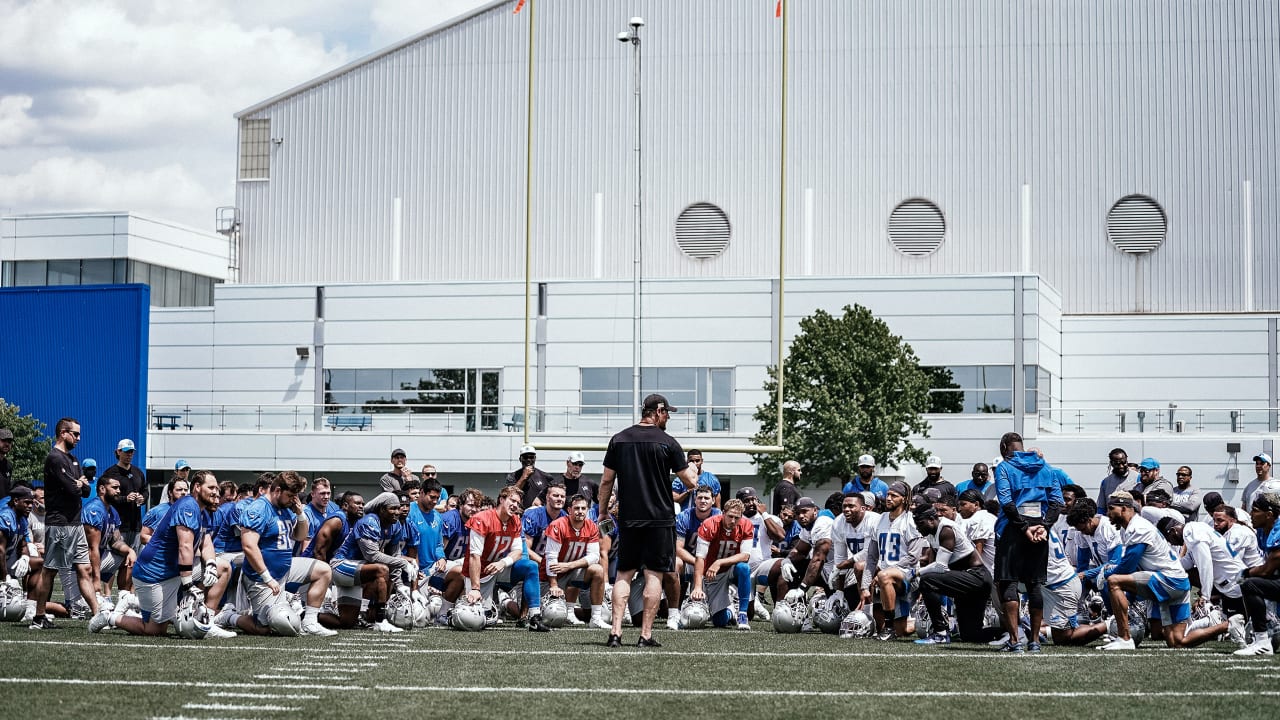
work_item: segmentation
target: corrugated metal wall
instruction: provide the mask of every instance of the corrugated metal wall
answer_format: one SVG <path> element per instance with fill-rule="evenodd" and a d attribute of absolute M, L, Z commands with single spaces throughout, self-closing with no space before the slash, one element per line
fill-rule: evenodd
<path fill-rule="evenodd" d="M 1280 4 L 1265 1 L 1065 0 L 1054 2 L 899 0 L 789 0 L 786 232 L 789 274 L 799 274 L 808 260 L 819 275 L 961 274 L 1022 271 L 1022 192 L 1029 185 L 1031 241 L 1026 266 L 1062 293 L 1064 313 L 1280 310 L 1275 109 L 1280 65 Z M 594 195 L 604 196 L 603 277 L 630 278 L 633 198 L 631 49 L 614 39 L 632 14 L 644 15 L 645 274 L 652 277 L 750 277 L 777 273 L 781 22 L 773 16 L 774 3 L 695 0 L 578 0 L 540 4 L 536 7 L 533 232 L 538 280 L 594 275 Z M 393 198 L 403 198 L 402 279 L 515 279 L 523 276 L 527 12 L 515 16 L 507 3 L 250 114 L 271 119 L 274 145 L 270 181 L 240 183 L 246 283 L 393 280 Z M 1110 205 L 1129 193 L 1149 194 L 1161 203 L 1170 222 L 1163 247 L 1141 258 L 1120 253 L 1106 240 L 1105 221 Z M 923 258 L 902 256 L 887 240 L 886 220 L 896 204 L 917 195 L 935 202 L 946 215 L 947 237 L 938 252 Z M 683 207 L 702 200 L 726 210 L 735 236 L 723 256 L 705 262 L 687 258 L 674 246 L 673 223 Z M 813 190 L 812 256 L 805 256 L 805 189 Z M 1241 195 L 1250 182 L 1251 215 Z"/>
<path fill-rule="evenodd" d="M 0 396 L 47 425 L 46 433 L 52 436 L 58 419 L 71 416 L 81 421 L 82 442 L 73 452 L 79 459 L 94 458 L 102 471 L 115 462 L 114 451 L 119 439 L 131 438 L 137 447 L 135 462 L 141 467 L 146 459 L 146 411 L 149 327 L 149 288 L 143 285 L 0 288 L 0 317 L 5 318 L 4 342 L 0 342 Z"/>

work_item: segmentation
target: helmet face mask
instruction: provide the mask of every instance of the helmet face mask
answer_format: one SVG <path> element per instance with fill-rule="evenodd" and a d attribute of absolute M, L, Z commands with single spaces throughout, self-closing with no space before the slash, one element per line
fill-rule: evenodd
<path fill-rule="evenodd" d="M 455 629 L 466 631 L 480 631 L 486 627 L 486 611 L 484 605 L 477 603 L 469 603 L 462 601 L 455 605 L 449 615 L 449 626 Z"/>
<path fill-rule="evenodd" d="M 706 602 L 687 599 L 683 605 L 680 612 L 680 624 L 682 629 L 696 629 L 704 627 L 710 619 L 711 614 L 710 609 Z"/>
<path fill-rule="evenodd" d="M 810 608 L 807 602 L 802 598 L 791 600 L 784 598 L 775 604 L 771 619 L 775 632 L 786 634 L 800 633 L 803 628 L 805 621 L 809 619 Z"/>
<path fill-rule="evenodd" d="M 175 628 L 178 634 L 184 637 L 192 639 L 203 639 L 210 629 L 211 619 L 209 610 L 202 602 L 198 602 L 194 596 L 185 594 L 178 604 L 177 611 L 174 622 Z"/>
<path fill-rule="evenodd" d="M 402 593 L 397 592 L 391 595 L 386 605 L 386 619 L 393 625 L 402 629 L 412 629 L 414 625 L 414 603 Z"/>
<path fill-rule="evenodd" d="M 840 625 L 840 638 L 867 638 L 873 635 L 875 628 L 875 622 L 869 614 L 861 610 L 856 610 L 845 615 Z"/>
<path fill-rule="evenodd" d="M 271 629 L 278 635 L 289 637 L 301 635 L 301 619 L 293 610 L 291 606 L 281 603 L 277 603 L 270 608 L 268 618 Z"/>

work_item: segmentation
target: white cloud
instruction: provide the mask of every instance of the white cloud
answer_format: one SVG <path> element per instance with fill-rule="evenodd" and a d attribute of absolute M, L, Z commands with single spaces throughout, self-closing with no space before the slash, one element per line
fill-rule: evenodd
<path fill-rule="evenodd" d="M 28 95 L 12 95 L 0 97 L 0 148 L 22 144 L 32 141 L 36 132 L 37 124 L 27 113 L 33 105 L 33 98 Z"/>
<path fill-rule="evenodd" d="M 215 206 L 233 204 L 237 124 L 231 114 L 386 45 L 482 5 L 486 0 L 203 0 L 197 3 L 162 0 L 0 0 L 0 212 L 119 209 L 160 216 L 197 227 L 210 227 Z"/>

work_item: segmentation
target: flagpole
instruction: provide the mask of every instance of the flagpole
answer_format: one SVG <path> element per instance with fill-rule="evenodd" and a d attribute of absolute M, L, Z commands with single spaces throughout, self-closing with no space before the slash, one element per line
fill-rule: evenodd
<path fill-rule="evenodd" d="M 529 444 L 530 426 L 533 417 L 530 411 L 530 359 L 532 299 L 531 266 L 532 251 L 531 230 L 531 213 L 533 141 L 534 53 L 535 26 L 534 21 L 534 3 L 527 0 L 519 0 L 514 12 L 518 14 L 528 1 L 529 6 L 528 17 L 527 98 L 526 135 L 525 212 L 524 222 L 525 240 L 524 276 L 525 280 L 524 295 L 524 364 L 523 397 L 524 418 L 523 429 L 523 444 Z"/>

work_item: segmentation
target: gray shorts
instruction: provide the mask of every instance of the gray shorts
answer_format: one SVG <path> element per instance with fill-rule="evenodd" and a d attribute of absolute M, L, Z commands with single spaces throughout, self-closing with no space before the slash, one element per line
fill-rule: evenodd
<path fill-rule="evenodd" d="M 66 526 L 56 525 L 46 527 L 44 563 L 44 568 L 50 570 L 73 570 L 76 565 L 89 565 L 89 552 L 83 525 Z"/>
<path fill-rule="evenodd" d="M 273 594 L 269 586 L 264 583 L 252 581 L 247 576 L 243 576 L 242 587 L 251 607 L 251 611 L 260 625 L 269 625 L 270 611 L 274 605 L 287 602 L 286 591 L 302 593 L 302 587 L 309 585 L 313 566 L 319 561 L 309 558 L 296 557 L 292 559 L 289 571 L 281 578 L 276 579 L 281 588 L 280 594 Z"/>
<path fill-rule="evenodd" d="M 181 587 L 181 578 L 176 576 L 156 583 L 137 582 L 135 587 L 144 622 L 166 623 L 171 621 L 175 618 L 179 591 Z"/>
<path fill-rule="evenodd" d="M 106 556 L 101 559 L 99 567 L 99 578 L 101 582 L 106 583 L 111 582 L 122 565 L 124 557 L 112 551 L 106 554 Z"/>

